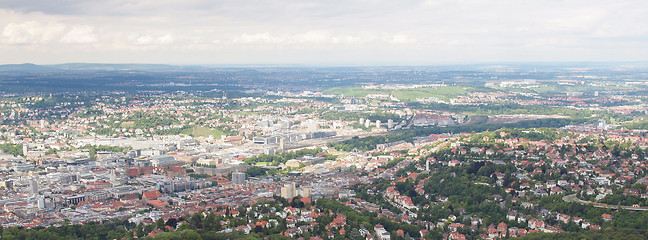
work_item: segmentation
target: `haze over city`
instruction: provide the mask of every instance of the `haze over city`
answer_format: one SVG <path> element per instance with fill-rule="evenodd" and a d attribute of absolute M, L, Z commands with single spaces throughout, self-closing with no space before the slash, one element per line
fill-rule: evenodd
<path fill-rule="evenodd" d="M 214 64 L 317 64 L 340 65 L 418 65 L 487 62 L 606 61 L 646 61 L 648 54 L 648 2 L 640 0 L 605 1 L 599 0 L 541 1 L 523 0 L 484 1 L 480 0 L 451 1 L 447 0 L 406 1 L 243 1 L 228 0 L 218 1 L 197 0 L 183 1 L 127 1 L 123 0 L 105 1 L 69 0 L 63 1 L 28 0 L 24 1 L 0 1 L 0 64 L 22 63 L 51 64 L 74 62 L 117 63 Z"/>

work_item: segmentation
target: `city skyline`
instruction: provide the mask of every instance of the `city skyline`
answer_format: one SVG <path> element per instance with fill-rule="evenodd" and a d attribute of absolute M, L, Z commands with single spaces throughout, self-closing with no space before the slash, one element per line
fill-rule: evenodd
<path fill-rule="evenodd" d="M 646 61 L 648 50 L 648 30 L 643 23 L 648 21 L 644 13 L 648 7 L 648 3 L 641 1 L 459 1 L 414 1 L 406 2 L 370 1 L 312 2 L 284 1 L 280 3 L 265 1 L 244 4 L 233 1 L 137 1 L 70 1 L 57 4 L 41 1 L 0 2 L 0 13 L 4 16 L 0 21 L 0 64 L 24 63 L 49 64 L 73 62 L 121 63 L 212 64 L 328 64 L 351 65 L 423 65 L 449 63 L 573 61 Z"/>

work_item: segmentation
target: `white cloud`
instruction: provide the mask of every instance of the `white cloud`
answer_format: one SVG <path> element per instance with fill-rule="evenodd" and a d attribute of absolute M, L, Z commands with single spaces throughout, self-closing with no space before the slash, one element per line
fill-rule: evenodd
<path fill-rule="evenodd" d="M 59 41 L 63 43 L 78 44 L 87 44 L 94 43 L 98 42 L 98 35 L 94 32 L 94 28 L 92 26 L 84 25 L 78 25 L 80 26 L 75 26 L 64 35 Z"/>
<path fill-rule="evenodd" d="M 468 61 L 506 61 L 508 57 L 517 54 L 512 60 L 524 59 L 528 61 L 553 59 L 560 60 L 648 60 L 648 1 L 642 0 L 496 0 L 430 0 L 408 1 L 366 0 L 317 0 L 305 2 L 298 0 L 258 0 L 251 4 L 244 4 L 237 0 L 189 0 L 185 1 L 163 0 L 121 0 L 109 1 L 87 0 L 62 0 L 61 5 L 38 0 L 0 2 L 0 63 L 9 63 L 15 60 L 6 52 L 26 52 L 25 57 L 46 61 L 71 62 L 85 59 L 94 53 L 100 61 L 131 62 L 131 59 L 118 59 L 134 51 L 140 52 L 142 61 L 160 62 L 164 59 L 183 59 L 207 63 L 227 63 L 234 55 L 239 62 L 257 61 L 263 53 L 269 64 L 275 56 L 280 61 L 312 62 L 333 61 L 342 57 L 356 61 L 405 61 L 411 59 L 433 62 L 462 56 Z M 61 52 L 57 58 L 46 58 L 48 52 Z M 599 55 L 602 51 L 610 54 Z"/>
<path fill-rule="evenodd" d="M 397 34 L 392 36 L 391 42 L 397 44 L 407 44 L 416 43 L 418 40 L 407 35 L 403 34 Z"/>
<path fill-rule="evenodd" d="M 165 45 L 174 43 L 174 39 L 173 35 L 169 34 L 159 35 L 143 35 L 131 34 L 129 37 L 134 44 L 139 45 Z"/>
<path fill-rule="evenodd" d="M 17 23 L 10 23 L 5 26 L 1 38 L 2 42 L 9 44 L 34 44 L 45 43 L 54 39 L 61 35 L 66 27 L 61 24 L 53 23 L 45 23 L 45 24 L 35 21 L 27 21 L 29 22 Z"/>

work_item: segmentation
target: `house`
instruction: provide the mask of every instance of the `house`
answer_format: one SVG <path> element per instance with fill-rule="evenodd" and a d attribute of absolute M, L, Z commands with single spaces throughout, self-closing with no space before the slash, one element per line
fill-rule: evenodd
<path fill-rule="evenodd" d="M 453 167 L 458 166 L 462 165 L 460 164 L 462 163 L 457 160 L 451 160 L 448 164 L 448 165 Z"/>
<path fill-rule="evenodd" d="M 169 203 L 164 201 L 156 200 L 158 199 L 152 199 L 154 200 L 150 200 L 145 203 L 150 204 L 153 206 L 157 208 L 159 208 L 169 205 Z"/>
<path fill-rule="evenodd" d="M 602 217 L 604 221 L 611 221 L 613 219 L 612 215 L 608 214 L 602 214 Z"/>
<path fill-rule="evenodd" d="M 545 225 L 544 221 L 538 220 L 536 219 L 532 219 L 528 221 L 528 227 L 532 229 L 542 229 L 546 226 Z"/>
<path fill-rule="evenodd" d="M 156 191 L 148 191 L 143 193 L 142 195 L 142 199 L 156 199 L 160 197 L 162 197 L 162 195 L 159 191 L 155 190 Z"/>
<path fill-rule="evenodd" d="M 505 237 L 507 232 L 508 232 L 508 227 L 506 223 L 502 222 L 500 222 L 497 227 L 498 232 L 499 230 L 500 236 L 501 237 Z"/>
<path fill-rule="evenodd" d="M 251 228 L 247 225 L 242 225 L 235 228 L 236 231 L 241 231 L 245 233 L 245 234 L 249 234 L 251 230 Z M 288 232 L 288 231 L 289 230 L 285 231 Z"/>
<path fill-rule="evenodd" d="M 471 220 L 471 224 L 472 226 L 476 226 L 480 224 L 482 224 L 482 219 L 478 217 L 472 217 Z"/>
<path fill-rule="evenodd" d="M 375 236 L 376 234 L 377 239 L 386 240 L 392 239 L 391 238 L 390 233 L 386 231 L 383 225 L 379 224 L 378 224 L 374 226 Z"/>
<path fill-rule="evenodd" d="M 448 225 L 448 229 L 452 232 L 457 232 L 459 228 L 464 228 L 465 226 L 464 224 L 456 223 L 452 223 Z"/>
<path fill-rule="evenodd" d="M 524 214 L 520 214 L 517 219 L 517 222 L 520 223 L 525 223 L 526 221 L 526 216 Z"/>
<path fill-rule="evenodd" d="M 511 211 L 509 211 L 506 216 L 506 218 L 510 221 L 514 221 L 516 218 L 517 212 L 513 210 Z"/>

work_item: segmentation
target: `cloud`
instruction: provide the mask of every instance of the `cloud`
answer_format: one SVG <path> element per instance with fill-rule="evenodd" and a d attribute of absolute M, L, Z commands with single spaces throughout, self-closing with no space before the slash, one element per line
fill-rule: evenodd
<path fill-rule="evenodd" d="M 48 59 L 42 56 L 53 50 L 60 52 L 64 58 L 48 58 L 52 61 L 74 61 L 96 53 L 98 59 L 110 51 L 112 59 L 125 56 L 134 51 L 140 52 L 143 60 L 160 61 L 164 59 L 184 59 L 208 63 L 229 61 L 233 55 L 240 61 L 256 61 L 262 53 L 270 63 L 275 56 L 281 61 L 307 61 L 318 62 L 322 59 L 352 59 L 359 61 L 391 60 L 402 61 L 413 59 L 424 61 L 443 61 L 447 59 L 463 57 L 470 61 L 497 61 L 516 54 L 515 60 L 551 59 L 566 60 L 563 56 L 571 56 L 573 60 L 596 60 L 589 57 L 597 56 L 602 60 L 613 59 L 647 59 L 648 53 L 648 1 L 642 0 L 496 0 L 427 0 L 415 1 L 361 0 L 284 0 L 280 1 L 260 0 L 244 3 L 238 0 L 108 0 L 23 0 L 19 1 L 0 1 L 0 62 L 14 61 L 7 52 L 30 52 L 33 59 Z M 596 55 L 604 51 L 610 54 Z"/>
<path fill-rule="evenodd" d="M 303 45 L 313 45 L 317 46 L 330 45 L 362 45 L 397 44 L 406 44 L 417 43 L 416 39 L 405 34 L 391 34 L 383 32 L 362 32 L 351 34 L 341 33 L 324 30 L 312 30 L 299 33 L 283 33 L 279 32 L 245 33 L 233 37 L 228 43 L 234 45 L 242 44 L 249 45 L 261 45 L 265 44 L 272 45 L 284 45 L 288 46 Z M 219 43 L 222 41 L 215 41 Z"/>
<path fill-rule="evenodd" d="M 5 26 L 2 32 L 1 42 L 9 44 L 32 44 L 45 43 L 56 38 L 62 34 L 65 28 L 65 25 L 54 23 L 42 23 L 35 21 L 27 21 L 29 22 L 17 23 L 10 23 Z"/>
<path fill-rule="evenodd" d="M 73 26 L 59 41 L 63 43 L 78 44 L 85 44 L 94 43 L 98 42 L 98 35 L 94 33 L 94 29 L 92 26 L 84 25 Z"/>
<path fill-rule="evenodd" d="M 418 40 L 407 35 L 403 34 L 395 34 L 397 35 L 393 35 L 390 42 L 398 44 L 407 44 L 416 43 Z"/>
<path fill-rule="evenodd" d="M 134 43 L 140 45 L 161 45 L 172 44 L 174 41 L 174 37 L 170 34 L 160 35 L 162 36 L 143 35 L 139 36 L 135 34 L 134 34 L 130 37 Z"/>

